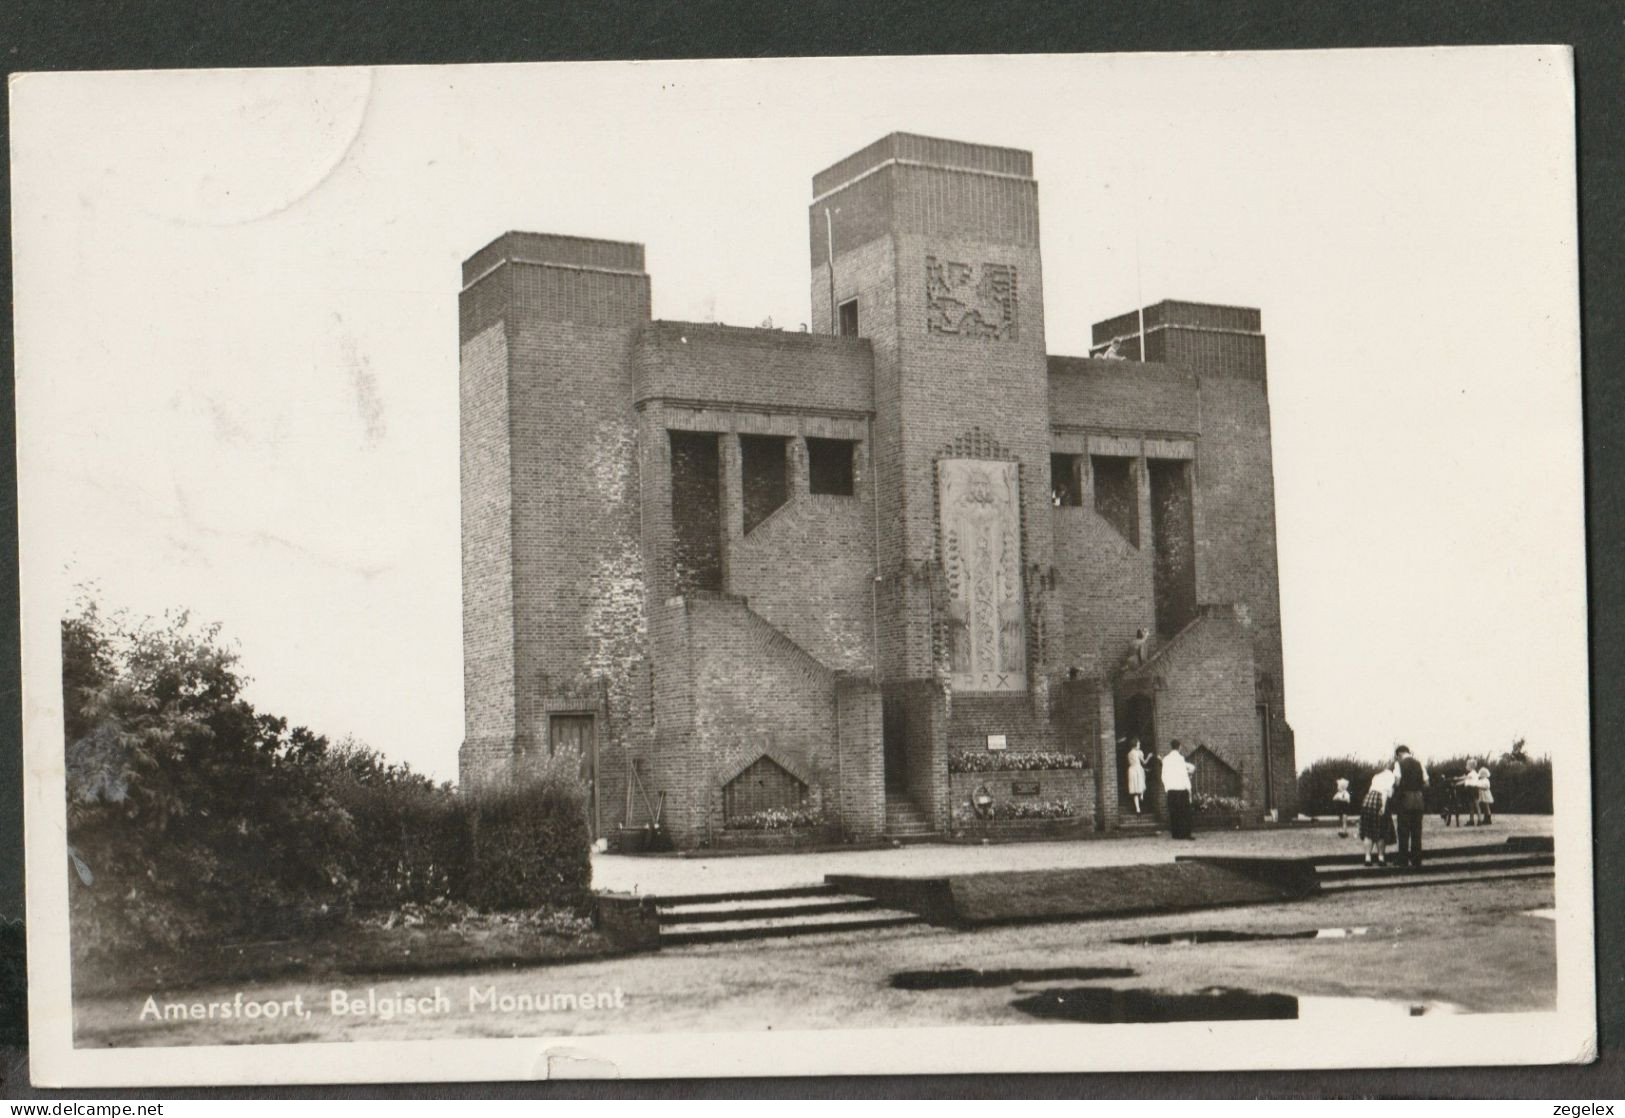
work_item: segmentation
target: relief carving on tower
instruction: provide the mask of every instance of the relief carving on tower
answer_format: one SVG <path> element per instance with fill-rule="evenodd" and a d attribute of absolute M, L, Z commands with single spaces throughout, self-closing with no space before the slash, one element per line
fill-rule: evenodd
<path fill-rule="evenodd" d="M 959 692 L 1020 692 L 1026 688 L 1026 647 L 1020 535 L 1018 471 L 1014 462 L 943 458 L 938 463 L 942 561 L 946 592 L 951 686 Z"/>
<path fill-rule="evenodd" d="M 1016 268 L 1011 265 L 984 263 L 979 266 L 926 256 L 927 332 L 1007 340 L 1016 338 L 1017 286 Z"/>

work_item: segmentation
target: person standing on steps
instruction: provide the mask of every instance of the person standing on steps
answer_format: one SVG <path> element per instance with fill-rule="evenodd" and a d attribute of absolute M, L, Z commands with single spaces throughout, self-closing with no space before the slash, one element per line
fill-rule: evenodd
<path fill-rule="evenodd" d="M 1422 865 L 1422 833 L 1427 775 L 1424 767 L 1407 746 L 1401 745 L 1396 748 L 1393 771 L 1395 775 L 1394 808 L 1397 819 L 1397 863 L 1416 869 Z"/>
<path fill-rule="evenodd" d="M 1140 739 L 1136 737 L 1131 741 L 1131 747 L 1126 756 L 1128 792 L 1133 803 L 1135 813 L 1139 815 L 1142 811 L 1142 801 L 1147 789 L 1145 765 L 1147 758 L 1141 747 Z"/>
<path fill-rule="evenodd" d="M 1193 840 L 1191 810 L 1191 775 L 1196 767 L 1185 759 L 1179 740 L 1174 738 L 1167 754 L 1161 758 L 1160 774 L 1165 793 L 1171 838 L 1178 840 Z"/>
<path fill-rule="evenodd" d="M 1387 865 L 1386 850 L 1395 840 L 1395 831 L 1393 819 L 1388 810 L 1390 797 L 1395 783 L 1395 772 L 1390 769 L 1382 769 L 1374 775 L 1362 804 L 1359 820 L 1359 837 L 1364 846 L 1366 867 Z"/>

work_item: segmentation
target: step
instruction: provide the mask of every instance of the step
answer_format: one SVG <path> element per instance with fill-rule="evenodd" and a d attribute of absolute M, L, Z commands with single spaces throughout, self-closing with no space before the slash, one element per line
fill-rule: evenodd
<path fill-rule="evenodd" d="M 840 913 L 808 917 L 745 919 L 715 924 L 686 924 L 662 926 L 659 941 L 662 947 L 673 946 L 874 930 L 919 924 L 923 920 L 918 914 L 894 909 L 875 909 L 865 913 Z"/>
<path fill-rule="evenodd" d="M 687 905 L 701 905 L 811 897 L 828 897 L 838 895 L 833 887 L 825 883 L 754 890 L 688 894 L 664 894 L 651 896 L 658 907 L 663 908 Z"/>
<path fill-rule="evenodd" d="M 1322 885 L 1321 895 L 1327 895 L 1394 888 L 1453 885 L 1545 879 L 1552 880 L 1555 876 L 1555 868 L 1508 872 L 1446 875 L 1432 875 L 1403 872 L 1374 873 L 1370 879 L 1351 879 Z"/>
<path fill-rule="evenodd" d="M 866 912 L 879 906 L 874 898 L 858 896 L 844 896 L 838 899 L 827 901 L 819 900 L 801 904 L 768 902 L 764 904 L 748 905 L 735 904 L 705 908 L 683 907 L 671 909 L 660 907 L 657 919 L 661 925 L 724 923 L 746 920 L 764 920 L 828 915 L 838 913 Z"/>
<path fill-rule="evenodd" d="M 886 834 L 925 834 L 934 833 L 934 829 L 926 822 L 921 820 L 904 824 L 888 824 L 885 829 Z"/>
<path fill-rule="evenodd" d="M 1554 866 L 1554 855 L 1516 855 L 1509 857 L 1477 857 L 1465 860 L 1453 860 L 1447 852 L 1441 852 L 1437 858 L 1425 860 L 1421 868 L 1405 871 L 1411 874 L 1490 873 L 1504 870 Z M 1374 869 L 1368 870 L 1363 862 L 1353 865 L 1340 865 L 1317 869 L 1317 877 L 1322 881 L 1368 876 L 1379 871 Z M 1398 869 L 1397 865 L 1390 865 L 1389 872 Z"/>
<path fill-rule="evenodd" d="M 1512 840 L 1505 842 L 1455 846 L 1438 844 L 1430 848 L 1427 842 L 1427 833 L 1424 831 L 1424 851 L 1430 856 L 1442 859 L 1506 856 L 1521 854 L 1551 853 L 1553 849 L 1548 838 L 1543 844 L 1540 836 L 1524 836 L 1528 841 Z M 1363 864 L 1363 852 L 1355 851 L 1347 853 L 1312 856 L 1309 860 L 1318 865 Z"/>

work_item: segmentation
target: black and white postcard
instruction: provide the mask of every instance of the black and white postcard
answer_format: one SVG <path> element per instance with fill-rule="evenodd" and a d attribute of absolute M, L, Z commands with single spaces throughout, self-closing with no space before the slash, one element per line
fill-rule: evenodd
<path fill-rule="evenodd" d="M 20 74 L 11 85 L 32 1076 L 54 1086 L 938 1072 L 1412 1066 L 1589 1061 L 1596 1049 L 1573 75 L 1567 47 L 1236 54 L 893 58 Z"/>

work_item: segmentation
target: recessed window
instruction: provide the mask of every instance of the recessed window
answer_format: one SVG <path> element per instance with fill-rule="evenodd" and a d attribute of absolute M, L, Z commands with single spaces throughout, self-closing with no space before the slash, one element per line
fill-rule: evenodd
<path fill-rule="evenodd" d="M 789 475 L 787 459 L 788 438 L 775 436 L 739 435 L 743 515 L 743 530 L 747 534 L 786 502 L 789 496 Z"/>
<path fill-rule="evenodd" d="M 854 492 L 854 458 L 856 443 L 848 440 L 808 437 L 806 441 L 809 467 L 809 491 L 813 494 L 852 496 Z"/>
<path fill-rule="evenodd" d="M 1051 454 L 1051 465 L 1052 504 L 1057 507 L 1081 507 L 1083 503 L 1081 479 L 1081 455 Z"/>
<path fill-rule="evenodd" d="M 1138 491 L 1133 467 L 1134 459 L 1128 457 L 1093 455 L 1089 459 L 1094 485 L 1094 510 L 1110 524 L 1133 546 L 1139 547 L 1138 508 Z"/>
<path fill-rule="evenodd" d="M 854 298 L 838 305 L 838 318 L 839 334 L 843 336 L 859 336 L 858 300 Z"/>

